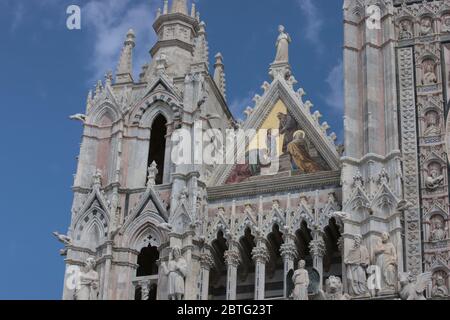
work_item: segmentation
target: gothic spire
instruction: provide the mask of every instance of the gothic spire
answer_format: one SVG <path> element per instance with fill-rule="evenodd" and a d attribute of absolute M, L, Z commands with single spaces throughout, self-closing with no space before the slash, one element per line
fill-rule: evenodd
<path fill-rule="evenodd" d="M 223 57 L 221 53 L 218 53 L 215 57 L 215 61 L 214 68 L 215 66 L 214 76 L 214 80 L 217 86 L 221 92 L 225 100 L 226 98 L 226 86 L 225 73 L 224 71 L 225 69 L 223 61 Z"/>
<path fill-rule="evenodd" d="M 173 0 L 171 11 L 171 13 L 181 13 L 187 15 L 188 15 L 187 2 L 186 0 Z"/>
<path fill-rule="evenodd" d="M 133 68 L 132 65 L 132 61 L 133 49 L 135 46 L 135 36 L 134 32 L 131 28 L 127 33 L 126 38 L 117 69 L 116 76 L 116 84 L 124 83 L 133 82 L 132 73 Z"/>

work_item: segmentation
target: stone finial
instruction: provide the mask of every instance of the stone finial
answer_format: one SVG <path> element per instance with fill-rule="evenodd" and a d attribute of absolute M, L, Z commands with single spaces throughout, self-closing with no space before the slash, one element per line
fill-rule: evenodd
<path fill-rule="evenodd" d="M 195 40 L 194 57 L 194 61 L 197 63 L 203 63 L 207 65 L 208 65 L 209 57 L 209 47 L 206 34 L 206 23 L 202 21 L 202 22 L 199 23 L 198 28 L 197 34 L 198 34 L 197 38 Z"/>
<path fill-rule="evenodd" d="M 217 86 L 221 92 L 224 98 L 226 99 L 226 84 L 225 73 L 224 71 L 225 69 L 223 61 L 223 57 L 221 53 L 217 53 L 215 57 L 215 61 L 214 68 L 215 68 L 214 75 L 214 80 Z"/>
<path fill-rule="evenodd" d="M 164 16 L 166 14 L 168 14 L 168 0 L 164 0 L 163 8 L 163 12 Z"/>
<path fill-rule="evenodd" d="M 128 30 L 126 37 L 126 41 L 125 39 L 124 44 L 117 68 L 116 77 L 116 83 L 122 83 L 133 82 L 132 74 L 133 70 L 132 62 L 133 50 L 135 46 L 135 34 L 132 28 Z"/>
<path fill-rule="evenodd" d="M 191 17 L 195 19 L 196 17 L 196 4 L 193 2 L 191 6 Z"/>
<path fill-rule="evenodd" d="M 156 162 L 154 161 L 153 161 L 148 169 L 147 183 L 147 187 L 155 186 L 156 182 L 156 177 L 159 171 L 158 171 Z"/>
<path fill-rule="evenodd" d="M 180 13 L 186 15 L 188 15 L 187 2 L 186 0 L 173 0 L 172 6 L 171 9 L 171 13 Z"/>

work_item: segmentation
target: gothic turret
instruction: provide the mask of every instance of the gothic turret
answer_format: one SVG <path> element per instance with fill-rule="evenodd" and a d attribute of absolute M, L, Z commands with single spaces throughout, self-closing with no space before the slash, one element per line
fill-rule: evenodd
<path fill-rule="evenodd" d="M 159 39 L 150 51 L 152 57 L 155 58 L 162 54 L 166 55 L 169 66 L 167 73 L 177 77 L 183 77 L 188 71 L 187 66 L 195 60 L 196 44 L 200 29 L 200 22 L 197 18 L 197 13 L 194 6 L 191 13 L 188 12 L 186 0 L 173 0 L 169 10 L 169 1 L 164 0 L 163 11 L 159 10 L 155 21 L 153 27 Z M 185 65 L 175 65 L 170 61 L 185 61 Z"/>
<path fill-rule="evenodd" d="M 221 53 L 218 53 L 215 57 L 216 61 L 215 62 L 214 80 L 216 84 L 221 92 L 224 98 L 226 99 L 226 82 L 224 69 L 225 69 L 223 61 L 223 57 Z"/>
<path fill-rule="evenodd" d="M 131 28 L 127 34 L 124 44 L 119 62 L 117 68 L 116 79 L 116 83 L 119 84 L 133 82 L 132 74 L 133 70 L 132 61 L 133 49 L 135 46 L 135 36 L 134 32 Z"/>

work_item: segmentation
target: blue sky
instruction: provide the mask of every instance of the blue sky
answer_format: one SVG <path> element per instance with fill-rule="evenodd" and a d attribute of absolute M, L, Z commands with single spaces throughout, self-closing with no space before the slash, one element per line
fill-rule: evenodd
<path fill-rule="evenodd" d="M 151 27 L 157 8 L 163 5 L 160 0 L 0 0 L 0 32 L 2 43 L 0 54 L 0 98 L 3 121 L 0 127 L 0 167 L 2 171 L 0 189 L 1 209 L 0 240 L 2 255 L 0 267 L 0 299 L 60 299 L 63 285 L 64 262 L 57 252 L 62 247 L 51 235 L 52 231 L 66 232 L 70 218 L 72 195 L 71 190 L 82 131 L 80 123 L 70 121 L 67 116 L 84 111 L 87 93 L 108 69 L 115 70 L 125 33 L 131 26 L 137 33 L 135 68 L 136 76 L 142 64 L 150 59 L 148 52 L 156 38 Z M 307 93 L 307 97 L 324 116 L 322 120 L 327 121 L 342 141 L 342 0 L 198 0 L 198 8 L 207 27 L 211 58 L 219 51 L 224 55 L 227 78 L 227 93 L 230 107 L 237 118 L 243 117 L 242 111 L 250 104 L 255 93 L 261 94 L 260 84 L 269 79 L 268 66 L 274 58 L 278 24 L 284 24 L 293 39 L 290 51 L 290 58 L 295 76 Z M 71 4 L 78 4 L 82 9 L 82 30 L 72 32 L 66 28 L 66 9 Z"/>

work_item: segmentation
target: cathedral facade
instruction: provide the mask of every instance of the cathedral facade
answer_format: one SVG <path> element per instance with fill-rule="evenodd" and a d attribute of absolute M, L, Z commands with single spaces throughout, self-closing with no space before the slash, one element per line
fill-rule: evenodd
<path fill-rule="evenodd" d="M 290 36 L 280 25 L 275 58 L 269 66 L 267 79 L 254 99 L 254 106 L 246 108 L 244 121 L 237 121 L 227 107 L 224 59 L 220 53 L 216 54 L 214 66 L 210 67 L 206 27 L 194 5 L 188 11 L 187 0 L 165 0 L 153 24 L 158 39 L 151 50 L 152 61 L 143 66 L 138 80 L 132 76 L 135 36 L 132 30 L 127 33 L 115 75 L 109 73 L 88 96 L 85 114 L 76 116 L 83 124 L 83 137 L 73 189 L 74 198 L 68 235 L 55 234 L 63 243 L 66 268 L 63 300 L 154 300 L 375 299 L 445 299 L 449 296 L 450 277 L 449 200 L 447 151 L 450 141 L 447 121 L 450 81 L 450 1 L 374 0 L 343 0 L 345 89 L 344 147 L 336 145 L 336 136 L 298 84 L 290 68 L 289 50 Z"/>

